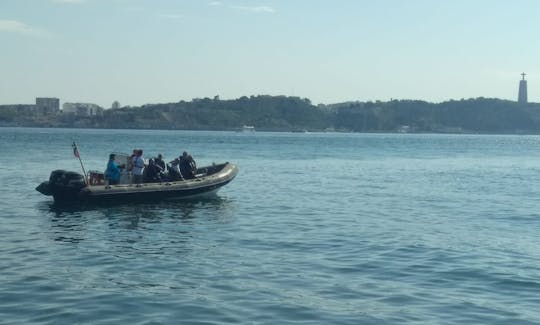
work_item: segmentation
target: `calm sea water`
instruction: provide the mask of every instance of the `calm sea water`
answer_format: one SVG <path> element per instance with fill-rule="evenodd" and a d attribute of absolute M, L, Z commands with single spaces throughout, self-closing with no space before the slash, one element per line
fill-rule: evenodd
<path fill-rule="evenodd" d="M 0 128 L 0 204 L 0 324 L 160 324 L 194 323 L 215 324 L 359 324 L 454 323 L 515 324 L 540 323 L 540 136 L 461 135 L 232 133 L 214 132 Z M 51 199 L 33 190 L 54 169 L 81 170 L 69 145 L 76 140 L 86 169 L 104 170 L 109 151 L 129 152 L 134 147 L 144 148 L 147 158 L 162 152 L 168 160 L 188 149 L 200 165 L 228 161 L 238 164 L 241 173 L 213 199 L 64 209 L 53 206 Z"/>

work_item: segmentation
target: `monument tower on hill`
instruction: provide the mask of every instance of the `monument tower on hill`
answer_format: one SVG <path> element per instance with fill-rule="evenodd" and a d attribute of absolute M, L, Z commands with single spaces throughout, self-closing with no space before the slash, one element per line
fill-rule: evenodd
<path fill-rule="evenodd" d="M 522 73 L 522 80 L 520 80 L 519 86 L 518 99 L 518 103 L 522 104 L 526 104 L 528 100 L 527 99 L 527 82 L 525 79 L 525 73 Z"/>

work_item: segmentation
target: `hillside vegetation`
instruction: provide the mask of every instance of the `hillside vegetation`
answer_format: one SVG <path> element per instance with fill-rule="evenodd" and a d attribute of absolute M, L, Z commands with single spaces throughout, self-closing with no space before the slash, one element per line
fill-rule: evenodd
<path fill-rule="evenodd" d="M 455 133 L 540 133 L 540 104 L 533 103 L 524 105 L 511 101 L 497 99 L 481 98 L 436 103 L 414 100 L 394 100 L 386 102 L 351 102 L 327 105 L 313 105 L 308 98 L 260 95 L 229 100 L 212 99 L 208 98 L 161 104 L 149 104 L 138 107 L 125 107 L 105 110 L 101 116 L 78 116 L 73 114 L 61 113 L 45 115 L 32 115 L 13 108 L 0 108 L 0 125 L 7 126 L 103 128 L 218 130 L 238 130 L 244 125 L 254 126 L 257 130 L 270 131 L 332 131 L 355 132 L 432 132 Z"/>

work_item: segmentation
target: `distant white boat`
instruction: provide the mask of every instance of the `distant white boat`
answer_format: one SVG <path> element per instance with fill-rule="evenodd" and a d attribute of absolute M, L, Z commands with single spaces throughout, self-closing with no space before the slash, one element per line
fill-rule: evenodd
<path fill-rule="evenodd" d="M 242 132 L 255 132 L 255 127 L 253 126 L 244 125 L 242 128 Z"/>

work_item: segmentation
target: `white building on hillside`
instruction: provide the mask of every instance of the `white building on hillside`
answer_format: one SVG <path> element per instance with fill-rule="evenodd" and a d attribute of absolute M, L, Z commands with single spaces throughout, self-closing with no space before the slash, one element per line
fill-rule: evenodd
<path fill-rule="evenodd" d="M 63 107 L 63 112 L 66 113 L 70 113 L 74 114 L 78 116 L 91 116 L 102 115 L 103 113 L 103 108 L 95 104 L 89 103 L 64 103 L 62 107 Z"/>

